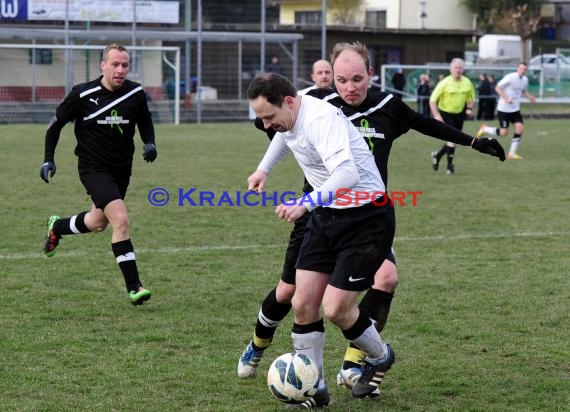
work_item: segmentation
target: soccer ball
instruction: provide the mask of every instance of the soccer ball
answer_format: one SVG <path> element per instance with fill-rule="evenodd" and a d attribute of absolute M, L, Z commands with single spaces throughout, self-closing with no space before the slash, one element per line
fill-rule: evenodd
<path fill-rule="evenodd" d="M 319 383 L 319 371 L 316 364 L 310 358 L 303 354 L 293 352 L 284 354 L 274 360 L 269 369 L 267 376 L 268 387 L 275 398 L 284 403 L 300 403 L 312 397 L 316 393 Z"/>

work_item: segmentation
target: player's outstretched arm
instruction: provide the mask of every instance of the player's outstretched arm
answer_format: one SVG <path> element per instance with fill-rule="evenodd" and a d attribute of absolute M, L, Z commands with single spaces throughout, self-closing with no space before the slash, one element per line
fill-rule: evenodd
<path fill-rule="evenodd" d="M 425 135 L 434 137 L 442 140 L 451 142 L 465 146 L 472 146 L 472 148 L 486 154 L 497 157 L 502 161 L 506 160 L 504 150 L 500 144 L 496 139 L 484 138 L 478 139 L 472 136 L 466 134 L 444 123 L 425 116 L 419 116 L 412 128 Z"/>
<path fill-rule="evenodd" d="M 426 116 L 420 115 L 415 120 L 411 128 L 427 136 L 431 136 L 444 141 L 466 146 L 472 145 L 473 137 L 441 121 Z"/>

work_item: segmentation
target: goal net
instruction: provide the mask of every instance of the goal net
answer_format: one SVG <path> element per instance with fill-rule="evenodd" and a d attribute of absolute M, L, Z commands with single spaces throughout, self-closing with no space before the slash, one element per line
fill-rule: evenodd
<path fill-rule="evenodd" d="M 31 123 L 48 122 L 53 115 L 56 106 L 71 89 L 73 85 L 95 79 L 100 75 L 99 63 L 104 46 L 86 45 L 24 44 L 0 44 L 0 123 Z M 150 109 L 156 122 L 178 124 L 180 117 L 180 95 L 178 87 L 172 93 L 168 93 L 165 86 L 167 80 L 174 79 L 177 85 L 180 81 L 180 49 L 176 47 L 148 46 L 134 46 L 129 48 L 131 61 L 128 78 L 142 84 L 147 94 Z"/>

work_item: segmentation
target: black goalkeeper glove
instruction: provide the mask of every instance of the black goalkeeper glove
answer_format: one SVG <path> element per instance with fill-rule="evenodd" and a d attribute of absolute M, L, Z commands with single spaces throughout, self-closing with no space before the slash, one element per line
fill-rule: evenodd
<path fill-rule="evenodd" d="M 472 143 L 472 148 L 482 153 L 488 154 L 492 156 L 498 157 L 502 161 L 506 160 L 505 153 L 503 148 L 500 144 L 496 139 L 486 138 L 475 138 Z"/>
<path fill-rule="evenodd" d="M 143 149 L 143 159 L 147 162 L 153 162 L 157 157 L 157 150 L 155 144 L 150 143 L 146 143 Z"/>
<path fill-rule="evenodd" d="M 45 162 L 41 165 L 40 174 L 41 179 L 47 183 L 49 183 L 48 177 L 52 177 L 55 175 L 56 171 L 56 166 L 54 162 L 52 161 L 47 161 L 49 162 Z"/>

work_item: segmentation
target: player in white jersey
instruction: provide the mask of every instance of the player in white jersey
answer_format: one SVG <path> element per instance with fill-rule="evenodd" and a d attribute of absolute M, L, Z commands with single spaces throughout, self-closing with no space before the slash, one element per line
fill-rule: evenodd
<path fill-rule="evenodd" d="M 272 128 L 277 132 L 258 168 L 248 179 L 248 190 L 263 191 L 271 168 L 288 153 L 292 152 L 314 190 L 296 201 L 279 205 L 276 209 L 277 216 L 292 223 L 311 210 L 297 263 L 296 290 L 292 303 L 295 315 L 292 334 L 295 350 L 308 356 L 316 362 L 321 372 L 321 383 L 316 398 L 324 397 L 326 402 L 318 402 L 323 406 L 329 403 L 323 372 L 324 323 L 320 310 L 321 303 L 327 320 L 339 327 L 346 339 L 367 353 L 362 375 L 352 389 L 353 397 L 365 397 L 377 392 L 378 386 L 395 360 L 394 352 L 382 339 L 366 313 L 360 311 L 355 303 L 359 293 L 373 285 L 375 272 L 390 252 L 395 229 L 394 209 L 385 193 L 385 186 L 369 149 L 358 131 L 337 108 L 310 96 L 298 96 L 294 86 L 284 77 L 271 72 L 254 78 L 248 90 L 248 98 L 257 115 L 263 122 L 266 129 Z"/>
<path fill-rule="evenodd" d="M 511 160 L 521 160 L 522 156 L 517 153 L 524 130 L 524 121 L 520 109 L 521 96 L 525 95 L 531 102 L 535 102 L 535 97 L 528 92 L 528 77 L 526 76 L 527 68 L 526 63 L 520 63 L 517 68 L 516 72 L 511 72 L 504 76 L 498 83 L 495 89 L 500 97 L 497 108 L 497 112 L 500 126 L 498 128 L 490 127 L 485 124 L 481 125 L 476 137 L 481 137 L 486 134 L 495 135 L 499 135 L 503 137 L 507 135 L 510 123 L 513 123 L 514 128 L 514 132 L 507 158 Z"/>

